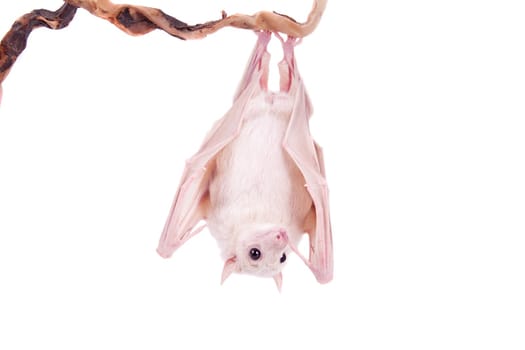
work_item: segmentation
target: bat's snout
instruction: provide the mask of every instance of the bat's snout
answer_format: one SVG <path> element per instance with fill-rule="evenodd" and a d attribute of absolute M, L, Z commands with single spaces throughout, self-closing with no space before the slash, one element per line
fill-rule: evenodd
<path fill-rule="evenodd" d="M 287 231 L 283 228 L 278 228 L 277 230 L 273 230 L 273 232 L 268 237 L 271 243 L 270 243 L 274 248 L 275 249 L 280 250 L 285 249 L 289 242 L 289 237 L 288 239 Z"/>
<path fill-rule="evenodd" d="M 288 242 L 288 237 L 286 232 L 287 231 L 281 228 L 281 229 L 278 230 L 276 236 L 275 235 L 276 240 L 280 241 L 282 240 L 284 242 Z"/>

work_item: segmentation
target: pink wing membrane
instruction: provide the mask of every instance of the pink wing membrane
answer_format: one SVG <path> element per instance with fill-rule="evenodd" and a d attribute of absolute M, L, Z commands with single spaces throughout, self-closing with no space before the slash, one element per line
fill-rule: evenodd
<path fill-rule="evenodd" d="M 309 232 L 310 240 L 310 250 L 309 261 L 304 260 L 320 283 L 327 283 L 333 279 L 333 247 L 329 209 L 328 189 L 325 177 L 324 162 L 321 148 L 311 137 L 308 121 L 312 113 L 312 107 L 299 73 L 293 52 L 295 40 L 290 38 L 286 41 L 281 39 L 285 56 L 280 64 L 281 79 L 281 88 L 293 95 L 295 102 L 286 134 L 283 142 L 283 146 L 300 170 L 305 180 L 307 189 L 312 198 L 316 216 L 314 232 Z M 300 254 L 297 249 L 293 249 L 296 253 Z M 281 66 L 286 65 L 288 70 Z"/>

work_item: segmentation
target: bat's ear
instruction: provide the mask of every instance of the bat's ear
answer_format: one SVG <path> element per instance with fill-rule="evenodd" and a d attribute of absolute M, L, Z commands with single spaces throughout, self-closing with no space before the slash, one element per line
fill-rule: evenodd
<path fill-rule="evenodd" d="M 234 256 L 225 261 L 225 262 L 221 278 L 221 284 L 223 284 L 226 279 L 235 271 L 236 267 L 236 257 Z"/>
<path fill-rule="evenodd" d="M 273 276 L 274 280 L 279 291 L 280 292 L 281 292 L 282 286 L 282 273 L 280 272 L 277 274 Z"/>

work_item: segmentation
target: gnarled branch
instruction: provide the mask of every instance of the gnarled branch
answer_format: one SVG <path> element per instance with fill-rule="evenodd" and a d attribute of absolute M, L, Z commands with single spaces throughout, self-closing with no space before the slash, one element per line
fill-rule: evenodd
<path fill-rule="evenodd" d="M 45 27 L 52 29 L 61 29 L 67 26 L 75 16 L 77 8 L 83 8 L 98 17 L 107 20 L 128 34 L 133 35 L 142 35 L 156 29 L 160 29 L 171 35 L 181 39 L 200 39 L 225 27 L 234 27 L 243 29 L 262 30 L 285 33 L 290 36 L 299 38 L 311 34 L 317 26 L 325 9 L 327 0 L 315 0 L 311 11 L 306 22 L 300 23 L 288 16 L 274 12 L 262 11 L 253 15 L 235 14 L 228 16 L 223 11 L 222 18 L 200 24 L 190 25 L 155 8 L 122 4 L 115 4 L 108 0 L 63 0 L 66 2 L 56 12 L 42 9 L 33 11 L 23 16 L 16 21 L 0 43 L 0 84 L 5 78 L 18 57 L 26 47 L 28 36 L 34 28 Z M 2 91 L 0 86 L 0 100 Z"/>
<path fill-rule="evenodd" d="M 18 57 L 26 47 L 28 37 L 34 28 L 45 27 L 51 29 L 60 29 L 66 27 L 74 17 L 77 9 L 75 6 L 66 3 L 55 12 L 43 9 L 35 10 L 19 18 L 12 26 L 10 30 L 4 37 L 0 43 L 0 84 L 5 78 Z M 0 99 L 1 97 L 1 84 L 0 86 Z"/>
<path fill-rule="evenodd" d="M 155 8 L 121 4 L 115 4 L 108 0 L 64 0 L 75 6 L 84 8 L 94 15 L 107 20 L 130 35 L 140 35 L 145 34 L 154 29 L 160 29 L 174 36 L 184 39 L 200 39 L 221 29 L 228 26 L 245 29 L 264 30 L 275 32 L 281 32 L 294 37 L 303 37 L 312 33 L 318 24 L 325 9 L 327 0 L 315 0 L 311 11 L 305 23 L 299 23 L 291 17 L 274 12 L 262 11 L 252 15 L 236 14 L 228 16 L 224 13 L 221 19 L 195 25 L 189 25 Z"/>

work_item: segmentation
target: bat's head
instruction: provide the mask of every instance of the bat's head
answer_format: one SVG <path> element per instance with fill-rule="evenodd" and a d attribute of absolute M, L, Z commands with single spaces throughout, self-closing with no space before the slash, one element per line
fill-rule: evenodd
<path fill-rule="evenodd" d="M 273 277 L 280 289 L 282 281 L 281 271 L 287 261 L 288 237 L 285 229 L 277 227 L 260 227 L 258 228 L 248 228 L 239 233 L 235 248 L 235 254 L 226 260 L 222 278 L 223 282 L 232 272 L 246 273 L 262 277 Z"/>

